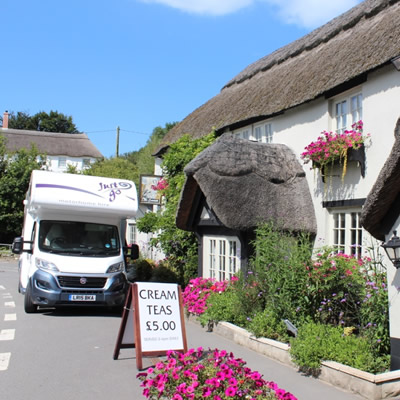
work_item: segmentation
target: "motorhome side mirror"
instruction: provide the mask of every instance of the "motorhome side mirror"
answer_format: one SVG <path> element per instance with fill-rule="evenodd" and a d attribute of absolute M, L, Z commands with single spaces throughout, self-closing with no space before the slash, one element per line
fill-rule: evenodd
<path fill-rule="evenodd" d="M 135 260 L 139 258 L 139 246 L 136 244 L 132 244 L 130 248 L 130 256 L 131 260 Z"/>
<path fill-rule="evenodd" d="M 23 237 L 18 237 L 14 238 L 11 249 L 12 253 L 17 254 L 21 254 L 23 250 Z"/>

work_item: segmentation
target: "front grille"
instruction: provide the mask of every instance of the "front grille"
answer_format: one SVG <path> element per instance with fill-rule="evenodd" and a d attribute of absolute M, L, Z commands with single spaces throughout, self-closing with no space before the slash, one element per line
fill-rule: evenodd
<path fill-rule="evenodd" d="M 107 278 L 103 277 L 99 277 L 77 276 L 57 276 L 58 284 L 59 282 L 60 287 L 65 288 L 78 288 L 82 289 L 97 288 L 102 288 L 106 285 Z M 86 283 L 81 283 L 82 278 L 86 279 Z"/>
<path fill-rule="evenodd" d="M 81 290 L 73 290 L 69 289 L 71 290 L 62 290 L 62 294 L 70 295 L 71 294 L 86 294 L 90 295 L 93 294 L 96 295 L 105 293 L 101 290 L 87 290 L 83 291 Z"/>

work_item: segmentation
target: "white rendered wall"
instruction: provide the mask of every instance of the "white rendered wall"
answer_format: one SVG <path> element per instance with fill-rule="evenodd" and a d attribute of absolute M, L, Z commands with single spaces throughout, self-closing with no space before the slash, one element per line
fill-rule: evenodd
<path fill-rule="evenodd" d="M 76 167 L 77 171 L 82 171 L 85 167 L 84 160 L 90 160 L 90 163 L 94 163 L 96 160 L 95 158 L 87 157 L 71 157 L 65 156 L 59 155 L 61 156 L 46 156 L 46 164 L 49 171 L 58 172 L 66 172 L 68 169 L 68 165 Z M 59 161 L 60 157 L 66 157 L 66 167 L 59 167 Z"/>

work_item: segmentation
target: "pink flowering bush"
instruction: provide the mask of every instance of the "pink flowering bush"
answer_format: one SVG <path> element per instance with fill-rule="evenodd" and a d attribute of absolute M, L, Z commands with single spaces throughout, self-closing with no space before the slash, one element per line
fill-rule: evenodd
<path fill-rule="evenodd" d="M 352 326 L 359 323 L 359 317 L 361 304 L 365 287 L 366 265 L 363 260 L 343 253 L 335 253 L 333 248 L 326 247 L 320 250 L 309 264 L 305 266 L 307 278 L 307 296 L 310 301 L 309 307 L 315 314 L 316 319 L 323 323 L 344 326 Z"/>
<path fill-rule="evenodd" d="M 143 395 L 149 400 L 162 399 L 182 400 L 187 399 L 199 400 L 205 398 L 212 400 L 244 399 L 253 400 L 297 400 L 295 396 L 278 387 L 276 383 L 264 380 L 259 372 L 254 372 L 245 366 L 245 362 L 241 359 L 236 359 L 232 353 L 215 349 L 204 352 L 202 348 L 191 349 L 185 354 L 173 351 L 168 352 L 166 361 L 157 363 L 155 368 L 149 368 L 146 372 L 137 374 L 143 388 Z"/>
<path fill-rule="evenodd" d="M 228 285 L 228 281 L 216 281 L 215 279 L 198 277 L 199 278 L 192 279 L 186 287 L 182 294 L 183 302 L 185 307 L 189 313 L 199 316 L 205 312 L 207 308 L 207 300 L 211 293 L 221 293 L 225 291 Z M 234 280 L 238 278 L 233 278 Z"/>
<path fill-rule="evenodd" d="M 347 167 L 347 153 L 349 149 L 359 149 L 370 135 L 363 136 L 363 123 L 361 120 L 352 125 L 352 129 L 344 131 L 344 133 L 340 133 L 323 131 L 321 136 L 319 136 L 315 142 L 311 142 L 305 149 L 301 156 L 305 164 L 311 161 L 313 162 L 312 168 L 319 168 L 321 171 L 338 160 L 343 164 L 343 169 L 342 178 L 345 176 Z"/>

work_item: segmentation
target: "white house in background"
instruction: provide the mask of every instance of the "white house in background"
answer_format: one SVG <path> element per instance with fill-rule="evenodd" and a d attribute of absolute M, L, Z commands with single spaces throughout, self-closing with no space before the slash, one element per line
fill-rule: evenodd
<path fill-rule="evenodd" d="M 320 171 L 310 169 L 310 163 L 303 168 L 311 196 L 316 220 L 316 246 L 333 245 L 353 255 L 364 255 L 371 245 L 379 246 L 384 234 L 374 237 L 363 228 L 360 221 L 364 203 L 395 143 L 394 131 L 400 115 L 400 4 L 399 0 L 366 0 L 352 9 L 296 41 L 251 64 L 224 86 L 220 93 L 195 110 L 167 134 L 158 153 L 162 154 L 169 145 L 187 133 L 197 139 L 215 130 L 217 136 L 230 135 L 261 142 L 285 145 L 294 153 L 300 163 L 304 148 L 319 137 L 323 131 L 340 131 L 351 128 L 352 123 L 363 120 L 365 134 L 371 133 L 370 142 L 365 148 L 365 157 L 348 163 L 347 172 L 343 179 L 339 168 L 323 181 Z M 210 193 L 200 176 L 202 169 L 189 172 L 187 184 L 200 194 L 199 201 L 183 204 L 177 218 L 178 226 L 195 231 L 200 238 L 200 258 L 199 273 L 208 277 L 210 267 L 222 277 L 234 260 L 242 265 L 246 254 L 246 237 L 241 230 L 221 222 L 226 212 L 223 208 L 217 211 L 211 207 L 218 202 L 206 196 Z M 394 266 L 386 259 L 390 304 L 390 326 L 392 346 L 392 369 L 400 369 L 400 288 L 398 284 L 400 271 L 394 271 Z M 190 197 L 190 187 L 185 187 L 183 194 L 196 201 L 195 196 Z M 389 210 L 399 216 L 399 208 L 394 206 Z M 248 208 L 252 207 L 253 199 L 248 195 Z M 265 207 L 271 206 L 266 200 Z"/>
<path fill-rule="evenodd" d="M 63 172 L 67 171 L 68 166 L 73 166 L 79 171 L 83 170 L 84 168 L 103 156 L 85 133 L 74 134 L 58 133 L 38 131 L 24 130 L 8 128 L 8 113 L 5 111 L 3 119 L 3 126 L 0 130 L 0 135 L 6 138 L 6 149 L 11 152 L 24 148 L 30 149 L 32 145 L 35 145 L 39 152 L 46 154 L 47 166 L 48 170 L 58 172 Z"/>

